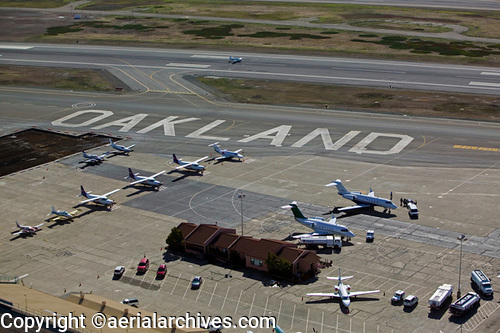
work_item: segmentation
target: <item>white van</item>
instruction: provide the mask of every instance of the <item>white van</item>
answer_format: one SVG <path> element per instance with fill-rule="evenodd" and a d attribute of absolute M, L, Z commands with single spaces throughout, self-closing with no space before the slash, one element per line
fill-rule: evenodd
<path fill-rule="evenodd" d="M 404 307 L 411 307 L 415 306 L 418 302 L 418 298 L 417 297 L 413 295 L 408 295 L 404 300 L 404 304 L 403 302 Z"/>
<path fill-rule="evenodd" d="M 471 284 L 475 285 L 479 291 L 483 293 L 485 295 L 492 295 L 493 293 L 493 289 L 491 284 L 491 280 L 480 270 L 473 270 L 471 273 Z"/>
<path fill-rule="evenodd" d="M 412 218 L 417 219 L 419 215 L 418 209 L 416 204 L 412 202 L 409 202 L 407 205 L 408 213 L 411 219 Z"/>

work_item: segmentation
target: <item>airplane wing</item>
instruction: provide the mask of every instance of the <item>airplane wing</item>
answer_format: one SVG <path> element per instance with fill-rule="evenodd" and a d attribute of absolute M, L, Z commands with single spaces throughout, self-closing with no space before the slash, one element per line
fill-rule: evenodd
<path fill-rule="evenodd" d="M 147 178 L 142 178 L 144 179 L 137 180 L 133 182 L 132 182 L 128 185 L 132 185 L 142 183 L 148 180 Z"/>
<path fill-rule="evenodd" d="M 34 226 L 34 228 L 38 228 L 42 226 L 43 226 L 44 223 L 41 223 L 41 224 Z"/>
<path fill-rule="evenodd" d="M 381 291 L 377 290 L 372 290 L 374 291 L 367 291 L 351 292 L 350 291 L 349 296 L 355 296 L 369 294 L 375 293 L 379 293 Z"/>
<path fill-rule="evenodd" d="M 241 149 L 239 149 L 234 152 L 235 153 L 239 153 L 243 150 Z"/>
<path fill-rule="evenodd" d="M 14 235 L 19 235 L 23 233 L 23 231 L 21 230 L 19 231 L 11 234 Z"/>
<path fill-rule="evenodd" d="M 308 296 L 323 297 L 340 297 L 338 293 L 307 293 L 306 295 Z"/>
<path fill-rule="evenodd" d="M 229 158 L 226 156 L 220 156 L 222 157 L 217 157 L 216 160 L 221 160 Z"/>
<path fill-rule="evenodd" d="M 93 197 L 93 198 L 81 201 L 80 200 L 80 204 L 84 204 L 90 202 L 92 202 L 99 199 L 101 197 Z"/>
<path fill-rule="evenodd" d="M 165 173 L 167 171 L 164 170 L 162 171 L 157 173 L 149 177 L 154 178 Z"/>
<path fill-rule="evenodd" d="M 357 209 L 368 208 L 371 206 L 367 204 L 357 204 L 359 205 L 350 206 L 346 207 L 338 208 L 335 209 L 336 212 L 340 212 L 352 210 Z"/>
<path fill-rule="evenodd" d="M 110 195 L 119 191 L 121 189 L 117 189 L 115 190 L 114 190 L 105 194 L 104 194 L 100 197 L 106 197 Z"/>
<path fill-rule="evenodd" d="M 353 278 L 353 276 L 342 276 L 341 278 L 341 282 L 342 281 Z M 332 280 L 337 280 L 340 278 L 338 277 L 327 277 L 327 279 Z"/>
<path fill-rule="evenodd" d="M 204 157 L 199 159 L 191 163 L 193 164 L 194 163 L 198 163 L 208 158 L 210 156 L 206 156 Z"/>
<path fill-rule="evenodd" d="M 126 147 L 126 149 L 132 149 L 135 145 L 134 143 L 133 145 Z"/>
<path fill-rule="evenodd" d="M 187 163 L 179 166 L 174 169 L 177 170 L 181 169 L 186 168 L 194 164 L 197 164 L 194 162 L 190 162 L 192 163 Z"/>

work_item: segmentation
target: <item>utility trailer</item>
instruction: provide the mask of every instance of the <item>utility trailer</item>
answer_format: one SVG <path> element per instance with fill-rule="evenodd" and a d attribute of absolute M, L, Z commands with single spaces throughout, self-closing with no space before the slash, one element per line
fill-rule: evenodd
<path fill-rule="evenodd" d="M 456 301 L 452 304 L 450 306 L 449 310 L 451 314 L 457 316 L 461 316 L 465 314 L 472 309 L 478 306 L 480 302 L 480 298 L 478 294 L 473 292 L 469 292 Z"/>
<path fill-rule="evenodd" d="M 439 286 L 435 293 L 432 295 L 428 302 L 431 309 L 440 309 L 452 295 L 453 291 L 453 288 L 451 284 L 444 284 L 440 286 Z"/>

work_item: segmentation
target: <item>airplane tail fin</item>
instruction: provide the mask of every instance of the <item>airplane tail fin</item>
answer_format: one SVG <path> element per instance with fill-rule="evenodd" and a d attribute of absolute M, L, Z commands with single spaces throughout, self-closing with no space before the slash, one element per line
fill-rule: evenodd
<path fill-rule="evenodd" d="M 135 176 L 132 171 L 131 168 L 128 168 L 129 174 L 127 178 L 130 178 L 136 180 Z"/>
<path fill-rule="evenodd" d="M 337 179 L 337 180 L 331 183 L 326 185 L 327 186 L 336 186 L 338 191 L 338 195 L 339 193 L 340 195 L 350 193 L 343 185 L 340 179 Z"/>
<path fill-rule="evenodd" d="M 180 163 L 178 159 L 174 153 L 173 155 L 173 161 L 175 164 L 179 164 L 180 166 Z"/>
<path fill-rule="evenodd" d="M 54 214 L 58 211 L 56 211 L 54 206 L 52 206 L 52 214 Z"/>
<path fill-rule="evenodd" d="M 305 217 L 302 213 L 298 207 L 296 202 L 295 201 L 290 204 L 286 206 L 281 207 L 284 208 L 291 208 L 293 214 L 295 218 L 298 218 L 305 219 Z"/>
<path fill-rule="evenodd" d="M 22 228 L 21 224 L 20 226 L 18 222 L 19 221 L 16 221 L 16 225 L 18 228 Z"/>
<path fill-rule="evenodd" d="M 220 142 L 216 142 L 214 143 L 209 145 L 209 146 L 213 146 L 214 150 L 219 153 L 220 153 L 221 150 L 220 149 L 218 146 L 218 143 Z"/>
<path fill-rule="evenodd" d="M 83 196 L 87 198 L 87 194 L 82 185 L 81 186 L 81 192 L 80 196 Z"/>
<path fill-rule="evenodd" d="M 84 151 L 82 151 L 83 155 L 85 158 L 89 158 L 88 154 Z"/>

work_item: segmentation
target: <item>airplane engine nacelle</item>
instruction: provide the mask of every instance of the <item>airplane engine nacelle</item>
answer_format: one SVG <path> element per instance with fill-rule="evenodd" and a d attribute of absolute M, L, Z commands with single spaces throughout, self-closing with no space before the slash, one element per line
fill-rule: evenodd
<path fill-rule="evenodd" d="M 336 285 L 335 287 L 335 291 L 338 291 L 339 289 Z"/>
<path fill-rule="evenodd" d="M 351 289 L 349 285 L 347 285 L 346 288 L 348 291 Z"/>

